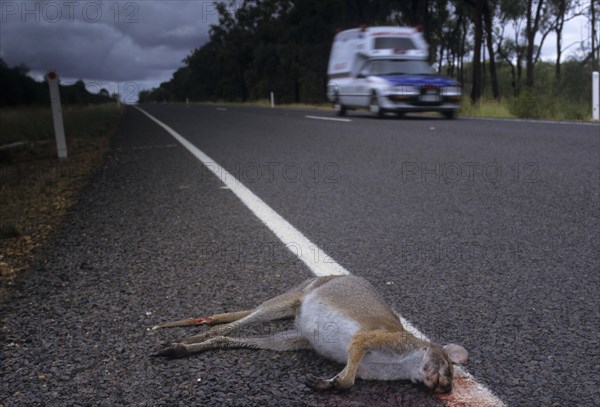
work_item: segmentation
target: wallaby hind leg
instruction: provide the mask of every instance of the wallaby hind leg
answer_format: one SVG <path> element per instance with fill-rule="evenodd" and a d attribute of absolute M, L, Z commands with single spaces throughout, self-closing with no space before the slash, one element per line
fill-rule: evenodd
<path fill-rule="evenodd" d="M 205 325 L 215 325 L 233 322 L 246 316 L 253 312 L 250 310 L 241 311 L 218 314 L 208 317 L 188 318 L 186 319 L 159 324 L 153 327 L 152 330 L 156 330 L 165 328 L 194 326 Z"/>
<path fill-rule="evenodd" d="M 289 292 L 266 301 L 259 306 L 248 315 L 230 323 L 215 327 L 206 332 L 183 339 L 180 343 L 190 344 L 203 342 L 213 337 L 220 336 L 227 336 L 237 329 L 247 326 L 271 321 L 281 319 L 293 318 L 301 301 L 301 294 L 296 292 Z"/>
<path fill-rule="evenodd" d="M 151 329 L 156 330 L 164 328 L 193 326 L 206 325 L 214 325 L 234 322 L 248 315 L 254 311 L 240 311 L 236 312 L 217 314 L 209 317 L 201 318 L 189 318 L 181 320 L 168 322 L 156 325 Z M 277 307 L 278 303 L 283 305 L 285 308 L 287 305 L 287 299 L 293 297 L 299 300 L 302 293 L 308 286 L 313 286 L 320 281 L 322 282 L 316 286 L 320 285 L 333 278 L 339 276 L 331 276 L 314 279 L 315 278 L 306 280 L 286 293 L 267 301 L 260 305 L 257 309 L 262 307 L 269 306 Z"/>
<path fill-rule="evenodd" d="M 191 354 L 213 349 L 230 349 L 235 348 L 258 349 L 262 349 L 278 351 L 293 351 L 311 348 L 310 342 L 301 336 L 299 331 L 291 330 L 272 335 L 268 335 L 256 337 L 238 338 L 234 337 L 220 336 L 214 337 L 203 342 L 190 344 L 180 343 L 175 343 L 161 349 L 151 356 L 165 356 L 175 358 L 187 356 Z"/>
<path fill-rule="evenodd" d="M 280 319 L 286 319 L 295 317 L 296 311 L 301 302 L 302 294 L 296 291 L 286 293 L 264 302 L 254 310 L 245 316 L 232 322 L 215 327 L 203 333 L 172 342 L 165 345 L 167 347 L 175 343 L 191 344 L 203 342 L 211 338 L 219 336 L 226 336 L 230 334 L 235 330 L 247 326 L 262 323 Z"/>

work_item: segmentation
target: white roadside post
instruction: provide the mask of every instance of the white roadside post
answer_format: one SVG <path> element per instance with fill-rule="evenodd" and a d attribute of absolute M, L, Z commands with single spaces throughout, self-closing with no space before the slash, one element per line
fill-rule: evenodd
<path fill-rule="evenodd" d="M 50 97 L 54 128 L 57 149 L 58 157 L 61 161 L 67 159 L 67 149 L 64 128 L 62 110 L 58 82 L 57 72 L 51 71 L 47 75 L 47 79 L 49 86 Z"/>
<path fill-rule="evenodd" d="M 600 120 L 600 73 L 596 70 L 592 75 L 592 118 L 596 121 Z"/>
<path fill-rule="evenodd" d="M 270 98 L 271 108 L 274 108 L 275 106 L 274 96 L 274 92 L 270 92 Z"/>

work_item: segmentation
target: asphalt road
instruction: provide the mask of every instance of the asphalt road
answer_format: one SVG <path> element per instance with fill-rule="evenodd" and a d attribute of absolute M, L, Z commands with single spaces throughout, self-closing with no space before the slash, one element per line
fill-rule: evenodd
<path fill-rule="evenodd" d="M 329 256 L 353 273 L 368 278 L 400 313 L 435 341 L 460 343 L 470 351 L 468 371 L 510 405 L 565 405 L 594 406 L 600 404 L 599 306 L 600 278 L 600 125 L 588 125 L 464 119 L 450 121 L 429 117 L 379 120 L 357 113 L 344 122 L 313 119 L 306 115 L 332 117 L 330 112 L 214 106 L 148 105 L 142 107 L 177 131 L 237 178 L 324 251 L 314 251 L 323 262 Z M 149 355 L 160 342 L 189 333 L 184 329 L 150 332 L 146 329 L 160 321 L 249 308 L 311 276 L 309 270 L 213 175 L 161 128 L 134 109 L 129 109 L 102 172 L 97 175 L 36 267 L 23 274 L 10 303 L 2 305 L 0 402 L 6 406 L 94 404 L 180 405 L 439 405 L 439 401 L 410 384 L 358 382 L 350 394 L 315 394 L 302 384 L 306 373 L 331 377 L 340 367 L 307 351 L 283 354 L 264 351 L 219 351 L 177 360 L 149 359 Z"/>

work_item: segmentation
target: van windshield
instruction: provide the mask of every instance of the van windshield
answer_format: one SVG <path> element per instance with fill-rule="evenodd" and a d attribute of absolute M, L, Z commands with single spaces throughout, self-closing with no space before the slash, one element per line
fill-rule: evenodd
<path fill-rule="evenodd" d="M 410 38 L 400 37 L 381 37 L 379 38 L 375 38 L 374 43 L 374 49 L 385 49 L 408 50 L 412 50 L 416 48 L 413 42 Z"/>
<path fill-rule="evenodd" d="M 430 75 L 434 74 L 433 68 L 425 61 L 417 60 L 374 60 L 376 61 L 371 61 L 369 69 L 371 75 L 378 75 L 376 76 L 385 75 Z"/>

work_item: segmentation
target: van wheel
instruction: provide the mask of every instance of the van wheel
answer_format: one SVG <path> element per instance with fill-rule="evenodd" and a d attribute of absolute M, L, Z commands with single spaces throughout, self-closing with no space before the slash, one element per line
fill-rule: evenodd
<path fill-rule="evenodd" d="M 335 111 L 337 116 L 346 116 L 347 110 L 346 106 L 345 106 L 340 103 L 339 96 L 337 93 L 334 98 L 333 105 Z"/>
<path fill-rule="evenodd" d="M 380 108 L 378 97 L 377 95 L 374 91 L 371 96 L 370 102 L 369 105 L 369 111 L 373 114 L 374 114 L 378 117 L 383 117 L 385 113 L 384 109 Z"/>

